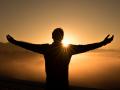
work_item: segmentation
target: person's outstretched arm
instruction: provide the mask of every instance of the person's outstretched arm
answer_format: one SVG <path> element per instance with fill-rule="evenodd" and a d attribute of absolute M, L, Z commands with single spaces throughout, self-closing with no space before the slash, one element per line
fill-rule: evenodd
<path fill-rule="evenodd" d="M 21 47 L 32 51 L 41 53 L 41 55 L 44 51 L 44 48 L 48 45 L 46 44 L 41 44 L 43 45 L 39 44 L 34 44 L 26 42 L 16 40 L 12 37 L 9 35 L 6 36 L 8 41 L 11 43 Z"/>
<path fill-rule="evenodd" d="M 111 43 L 112 39 L 113 41 L 114 35 L 111 35 L 113 36 L 109 38 L 110 35 L 107 35 L 105 39 L 100 42 L 90 44 L 82 45 L 73 45 L 72 48 L 72 54 L 76 54 L 85 52 L 91 50 L 98 48 L 99 48 L 108 44 Z"/>

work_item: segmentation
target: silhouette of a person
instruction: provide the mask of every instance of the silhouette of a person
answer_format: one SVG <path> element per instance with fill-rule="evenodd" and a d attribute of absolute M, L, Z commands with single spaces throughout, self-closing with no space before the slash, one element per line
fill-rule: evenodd
<path fill-rule="evenodd" d="M 70 60 L 72 56 L 72 55 L 86 52 L 87 51 L 95 49 L 108 44 L 112 41 L 114 36 L 113 36 L 109 38 L 108 39 L 109 35 L 107 35 L 107 37 L 103 40 L 100 42 L 84 45 L 75 45 L 69 44 L 69 46 L 67 47 L 63 47 L 62 42 L 61 42 L 63 38 L 64 34 L 63 29 L 59 28 L 57 28 L 53 31 L 52 36 L 52 38 L 54 42 L 51 44 L 33 44 L 25 42 L 15 40 L 14 38 L 9 35 L 7 35 L 7 40 L 12 43 L 19 46 L 32 51 L 37 52 L 44 55 L 45 61 L 46 78 L 46 81 L 47 89 L 51 89 L 55 88 L 59 89 L 63 89 L 67 90 L 69 88 L 68 71 Z"/>

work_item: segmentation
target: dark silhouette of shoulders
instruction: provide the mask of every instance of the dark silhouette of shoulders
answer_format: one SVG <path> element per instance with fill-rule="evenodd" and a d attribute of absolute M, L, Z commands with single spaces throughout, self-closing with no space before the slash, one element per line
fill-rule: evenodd
<path fill-rule="evenodd" d="M 15 40 L 14 38 L 9 35 L 7 35 L 7 37 L 8 41 L 16 45 L 32 51 L 39 53 L 44 55 L 45 61 L 46 78 L 46 88 L 51 90 L 51 89 L 55 88 L 58 89 L 62 89 L 67 90 L 69 88 L 69 84 L 68 73 L 69 65 L 72 55 L 73 55 L 86 52 L 106 45 L 110 43 L 111 43 L 112 39 L 113 41 L 114 36 L 110 37 L 112 38 L 108 38 L 109 36 L 108 34 L 107 37 L 103 40 L 99 42 L 95 43 L 88 44 L 84 45 L 75 45 L 69 44 L 68 47 L 63 47 L 62 42 L 62 41 L 64 34 L 63 30 L 61 28 L 57 28 L 53 31 L 52 35 L 53 43 L 51 44 L 34 44 L 26 42 L 20 41 Z"/>

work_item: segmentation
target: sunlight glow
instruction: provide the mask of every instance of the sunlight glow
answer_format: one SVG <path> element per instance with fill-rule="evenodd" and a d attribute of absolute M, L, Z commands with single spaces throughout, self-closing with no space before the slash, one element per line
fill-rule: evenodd
<path fill-rule="evenodd" d="M 68 39 L 64 39 L 62 42 L 64 47 L 68 47 L 69 45 L 69 40 Z"/>

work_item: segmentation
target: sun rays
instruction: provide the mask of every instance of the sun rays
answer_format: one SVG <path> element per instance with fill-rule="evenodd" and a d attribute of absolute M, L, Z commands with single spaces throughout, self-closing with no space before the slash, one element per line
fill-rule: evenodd
<path fill-rule="evenodd" d="M 65 39 L 62 41 L 63 47 L 68 47 L 69 45 L 69 40 L 67 39 Z"/>

